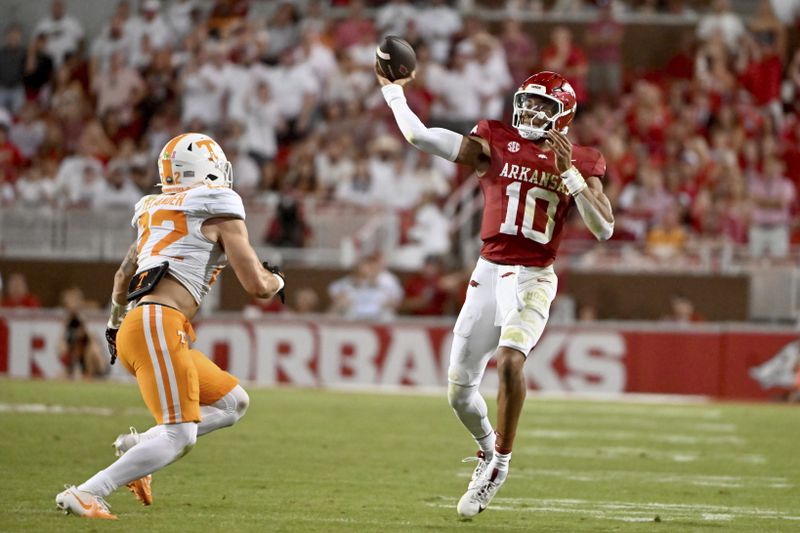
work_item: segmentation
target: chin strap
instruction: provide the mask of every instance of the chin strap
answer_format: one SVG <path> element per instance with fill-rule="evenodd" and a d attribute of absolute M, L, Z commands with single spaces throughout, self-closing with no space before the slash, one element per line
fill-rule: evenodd
<path fill-rule="evenodd" d="M 536 140 L 541 139 L 545 132 L 533 131 L 517 128 L 517 130 L 520 136 L 527 140 Z"/>

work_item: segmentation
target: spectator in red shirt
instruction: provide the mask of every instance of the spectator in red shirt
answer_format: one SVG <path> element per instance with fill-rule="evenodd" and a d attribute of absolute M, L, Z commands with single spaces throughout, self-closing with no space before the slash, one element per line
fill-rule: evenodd
<path fill-rule="evenodd" d="M 631 136 L 643 142 L 650 154 L 658 154 L 663 151 L 666 138 L 666 131 L 670 122 L 669 109 L 663 104 L 661 91 L 657 86 L 645 81 L 639 81 L 634 88 L 633 95 L 634 99 L 631 109 L 626 118 L 626 122 Z"/>
<path fill-rule="evenodd" d="M 671 295 L 669 303 L 670 312 L 662 319 L 667 322 L 672 322 L 681 325 L 692 323 L 705 322 L 705 317 L 696 310 L 694 302 L 687 296 L 683 294 L 678 293 Z"/>
<path fill-rule="evenodd" d="M 679 49 L 676 52 L 669 60 L 663 71 L 667 78 L 686 80 L 690 80 L 693 76 L 695 68 L 695 63 L 692 48 L 694 43 L 692 34 L 685 34 L 680 41 Z"/>
<path fill-rule="evenodd" d="M 800 190 L 800 119 L 793 124 L 793 128 L 787 130 L 787 134 L 782 146 L 782 157 L 786 170 L 785 174 L 795 185 L 796 189 Z"/>
<path fill-rule="evenodd" d="M 611 99 L 618 97 L 622 87 L 621 48 L 624 35 L 624 26 L 614 18 L 612 3 L 607 1 L 603 5 L 596 20 L 588 25 L 586 33 L 586 41 L 590 63 L 588 80 L 590 89 L 593 95 Z"/>
<path fill-rule="evenodd" d="M 743 38 L 740 54 L 737 60 L 737 68 L 741 85 L 752 95 L 756 104 L 761 107 L 768 107 L 776 119 L 780 119 L 782 114 L 780 103 L 782 76 L 782 65 L 774 44 L 768 36 L 762 38 L 762 42 L 758 42 L 750 35 Z"/>
<path fill-rule="evenodd" d="M 500 40 L 503 48 L 505 52 L 511 76 L 515 84 L 519 84 L 525 79 L 533 73 L 538 62 L 538 50 L 535 42 L 527 32 L 523 31 L 520 21 L 514 18 L 509 18 L 503 22 L 503 31 Z"/>
<path fill-rule="evenodd" d="M 375 26 L 371 19 L 365 16 L 363 0 L 352 0 L 348 14 L 336 27 L 334 37 L 335 49 L 340 50 L 359 43 L 362 35 L 367 34 L 373 35 L 375 32 Z"/>
<path fill-rule="evenodd" d="M 405 285 L 405 300 L 402 305 L 402 310 L 412 315 L 425 316 L 443 315 L 445 311 L 445 306 L 449 293 L 441 287 L 442 270 L 441 257 L 431 255 L 426 258 L 421 271 L 408 279 Z"/>
<path fill-rule="evenodd" d="M 17 147 L 9 140 L 9 130 L 10 124 L 0 120 L 0 183 L 5 182 L 15 182 L 19 172 L 20 168 L 24 162 L 24 158 Z"/>
<path fill-rule="evenodd" d="M 29 291 L 27 281 L 24 275 L 20 273 L 12 273 L 8 279 L 8 285 L 5 297 L 0 302 L 0 307 L 15 308 L 37 308 L 41 307 L 39 300 L 36 296 Z"/>
<path fill-rule="evenodd" d="M 544 69 L 562 74 L 572 85 L 579 103 L 585 102 L 587 97 L 586 82 L 589 67 L 586 55 L 578 46 L 573 43 L 571 30 L 563 26 L 558 26 L 551 32 L 551 45 L 543 51 L 542 60 Z"/>

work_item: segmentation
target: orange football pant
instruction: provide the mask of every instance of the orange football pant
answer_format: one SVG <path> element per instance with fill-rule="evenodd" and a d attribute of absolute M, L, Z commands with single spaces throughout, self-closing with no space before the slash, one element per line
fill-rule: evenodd
<path fill-rule="evenodd" d="M 117 336 L 118 357 L 130 373 L 136 377 L 144 401 L 158 424 L 171 424 L 201 421 L 200 406 L 213 404 L 233 389 L 238 383 L 238 379 L 218 366 L 199 351 L 190 348 L 189 343 L 194 341 L 194 331 L 190 323 L 181 312 L 173 308 L 157 304 L 145 304 L 135 307 L 123 320 Z"/>

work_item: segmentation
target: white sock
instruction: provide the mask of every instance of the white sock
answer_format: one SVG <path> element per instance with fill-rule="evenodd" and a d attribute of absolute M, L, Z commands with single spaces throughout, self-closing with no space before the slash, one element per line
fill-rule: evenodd
<path fill-rule="evenodd" d="M 494 449 L 496 436 L 494 431 L 492 431 L 483 437 L 477 438 L 475 439 L 481 451 L 484 453 L 486 461 L 491 461 L 495 453 Z"/>
<path fill-rule="evenodd" d="M 489 472 L 492 468 L 496 468 L 501 471 L 507 471 L 509 468 L 509 464 L 512 452 L 506 454 L 502 454 L 495 452 L 491 463 L 489 466 Z"/>
<path fill-rule="evenodd" d="M 196 441 L 197 429 L 197 424 L 189 422 L 185 423 L 157 426 L 148 431 L 148 439 L 141 441 L 129 450 L 115 462 L 105 469 L 99 472 L 77 488 L 86 491 L 101 497 L 106 497 L 119 487 L 163 468 L 179 458 L 189 451 Z"/>

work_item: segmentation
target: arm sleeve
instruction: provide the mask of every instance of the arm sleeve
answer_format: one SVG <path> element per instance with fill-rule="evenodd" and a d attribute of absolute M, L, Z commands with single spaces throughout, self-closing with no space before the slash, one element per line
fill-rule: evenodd
<path fill-rule="evenodd" d="M 394 84 L 390 84 L 382 87 L 382 92 L 386 101 L 393 113 L 399 128 L 408 142 L 417 148 L 425 152 L 442 157 L 450 161 L 455 161 L 459 153 L 463 137 L 462 135 L 443 128 L 427 128 L 413 112 L 408 105 L 401 86 Z"/>
<path fill-rule="evenodd" d="M 598 240 L 609 240 L 613 234 L 614 226 L 614 222 L 605 220 L 595 207 L 584 194 L 579 194 L 575 197 L 575 203 L 582 219 L 587 227 Z"/>

